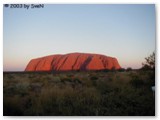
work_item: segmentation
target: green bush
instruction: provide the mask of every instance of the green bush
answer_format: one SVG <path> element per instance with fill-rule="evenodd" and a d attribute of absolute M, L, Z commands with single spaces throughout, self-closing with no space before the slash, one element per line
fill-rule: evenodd
<path fill-rule="evenodd" d="M 64 82 L 62 83 L 67 82 L 72 82 L 71 78 L 66 78 L 68 77 L 64 78 L 61 78 L 61 82 Z"/>
<path fill-rule="evenodd" d="M 74 83 L 78 83 L 81 84 L 82 82 L 80 79 L 76 78 L 73 79 Z"/>
<path fill-rule="evenodd" d="M 136 76 L 134 76 L 132 80 L 131 79 L 130 83 L 133 87 L 138 88 L 143 87 L 144 83 L 144 81 L 140 79 Z"/>
<path fill-rule="evenodd" d="M 96 76 L 91 76 L 90 79 L 93 80 L 97 80 L 99 78 Z"/>

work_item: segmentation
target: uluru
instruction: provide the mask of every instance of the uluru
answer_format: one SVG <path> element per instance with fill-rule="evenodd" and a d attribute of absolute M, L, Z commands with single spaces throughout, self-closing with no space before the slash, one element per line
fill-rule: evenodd
<path fill-rule="evenodd" d="M 57 54 L 43 57 L 32 59 L 28 64 L 25 70 L 26 71 L 60 71 L 83 70 L 105 70 L 105 69 L 109 70 L 115 68 L 113 69 L 117 69 L 116 70 L 121 68 L 116 58 L 107 56 L 105 55 L 98 54 L 84 53 L 71 53 L 67 54 Z"/>

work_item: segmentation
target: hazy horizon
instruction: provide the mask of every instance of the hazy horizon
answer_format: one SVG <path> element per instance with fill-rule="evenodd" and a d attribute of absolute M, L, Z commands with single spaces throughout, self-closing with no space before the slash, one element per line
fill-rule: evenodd
<path fill-rule="evenodd" d="M 153 53 L 155 51 L 156 37 L 156 20 L 155 5 L 153 4 L 109 4 L 65 4 L 44 4 L 44 8 L 27 9 L 23 8 L 14 8 L 4 7 L 3 10 L 3 71 L 23 71 L 31 59 L 56 54 L 62 54 L 78 52 L 83 53 L 92 53 L 101 54 L 117 58 L 119 63 L 122 68 L 126 68 L 130 67 L 136 69 L 142 67 L 142 62 L 144 62 L 146 57 Z"/>

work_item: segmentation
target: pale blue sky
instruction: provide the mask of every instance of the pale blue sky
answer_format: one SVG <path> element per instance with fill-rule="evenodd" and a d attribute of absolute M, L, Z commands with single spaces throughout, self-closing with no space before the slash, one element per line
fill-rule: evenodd
<path fill-rule="evenodd" d="M 4 53 L 3 57 L 4 63 L 3 62 L 4 71 L 19 71 L 24 70 L 26 66 L 31 59 L 48 55 L 57 54 L 61 54 L 75 52 L 96 53 L 103 54 L 109 56 L 116 57 L 123 68 L 131 67 L 134 68 L 140 68 L 145 57 L 151 54 L 155 49 L 156 24 L 155 11 L 155 5 L 151 4 L 131 5 L 125 5 L 121 4 L 113 5 L 102 4 L 92 5 L 83 5 L 79 4 L 75 5 L 46 5 L 45 3 L 44 8 L 38 9 L 32 9 L 16 8 L 18 9 L 5 8 L 3 13 L 4 27 L 3 33 L 4 37 L 3 46 Z"/>

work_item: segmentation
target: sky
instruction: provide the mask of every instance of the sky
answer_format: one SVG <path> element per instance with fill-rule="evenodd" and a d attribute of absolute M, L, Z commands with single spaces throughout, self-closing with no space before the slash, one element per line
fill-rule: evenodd
<path fill-rule="evenodd" d="M 150 55 L 155 51 L 156 37 L 156 20 L 155 5 L 153 4 L 112 4 L 60 4 L 44 4 L 44 8 L 31 8 L 27 9 L 23 7 L 21 8 L 16 8 L 4 7 L 3 10 L 3 71 L 23 71 L 31 59 L 55 54 L 63 54 L 75 52 L 92 53 L 102 54 L 107 56 L 116 57 L 119 63 L 122 68 L 126 68 L 130 67 L 134 69 L 142 68 L 142 64 L 145 60 L 144 58 Z"/>

